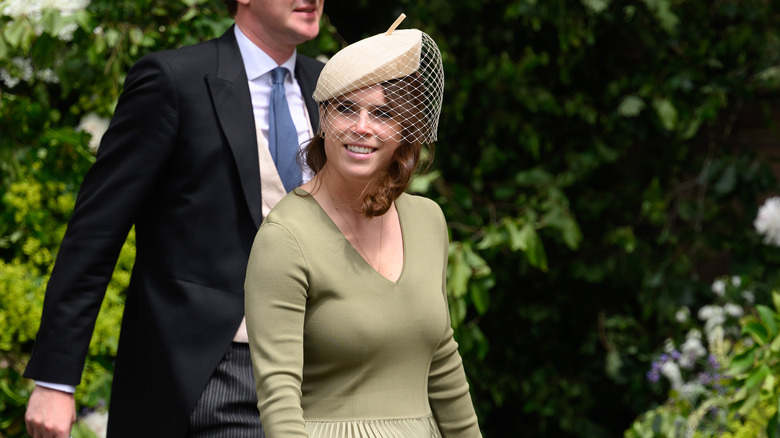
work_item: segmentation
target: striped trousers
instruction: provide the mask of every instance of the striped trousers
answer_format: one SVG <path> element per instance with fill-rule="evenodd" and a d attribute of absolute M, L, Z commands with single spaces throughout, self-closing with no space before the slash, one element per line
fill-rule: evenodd
<path fill-rule="evenodd" d="M 187 438 L 265 438 L 257 408 L 257 398 L 250 354 L 248 344 L 242 343 L 233 343 L 218 366 L 196 404 L 191 415 Z"/>

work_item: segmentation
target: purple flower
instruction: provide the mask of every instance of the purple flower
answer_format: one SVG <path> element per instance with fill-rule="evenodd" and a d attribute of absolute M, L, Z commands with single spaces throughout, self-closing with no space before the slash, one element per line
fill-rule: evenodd
<path fill-rule="evenodd" d="M 658 371 L 654 369 L 652 370 L 647 372 L 647 380 L 653 383 L 657 383 L 659 381 L 660 375 Z"/>
<path fill-rule="evenodd" d="M 720 369 L 720 365 L 717 359 L 714 355 L 710 354 L 708 358 L 708 361 L 711 367 L 716 370 L 719 369 Z"/>

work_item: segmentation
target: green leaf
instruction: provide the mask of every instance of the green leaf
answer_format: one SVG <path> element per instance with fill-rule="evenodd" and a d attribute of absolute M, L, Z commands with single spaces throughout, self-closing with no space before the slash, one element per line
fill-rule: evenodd
<path fill-rule="evenodd" d="M 582 4 L 597 14 L 603 12 L 610 4 L 611 0 L 581 0 Z"/>
<path fill-rule="evenodd" d="M 104 37 L 107 45 L 112 48 L 117 45 L 121 37 L 120 32 L 115 29 L 111 28 L 104 31 Z"/>
<path fill-rule="evenodd" d="M 749 391 L 753 388 L 760 389 L 760 385 L 767 376 L 771 374 L 771 370 L 768 365 L 762 364 L 761 366 L 751 373 L 745 381 L 744 387 Z"/>
<path fill-rule="evenodd" d="M 743 373 L 752 368 L 755 360 L 756 350 L 755 348 L 751 348 L 735 356 L 731 359 L 731 363 L 729 365 L 729 373 L 735 375 L 739 375 Z"/>
<path fill-rule="evenodd" d="M 623 98 L 620 103 L 618 107 L 617 111 L 621 116 L 626 117 L 634 117 L 638 115 L 646 106 L 645 102 L 639 97 L 635 95 L 630 95 Z"/>
<path fill-rule="evenodd" d="M 186 11 L 181 18 L 180 21 L 184 22 L 192 20 L 192 19 L 198 15 L 198 11 L 197 8 L 191 7 L 186 10 Z"/>
<path fill-rule="evenodd" d="M 409 185 L 408 191 L 412 193 L 424 193 L 428 192 L 432 183 L 441 176 L 441 172 L 437 170 L 429 173 L 415 175 Z"/>
<path fill-rule="evenodd" d="M 744 325 L 742 329 L 742 333 L 750 335 L 759 345 L 765 345 L 768 340 L 768 335 L 767 330 L 759 321 L 753 320 Z"/>
<path fill-rule="evenodd" d="M 653 101 L 653 106 L 664 128 L 672 132 L 676 128 L 678 121 L 678 112 L 674 105 L 669 99 L 663 98 L 655 98 Z"/>
<path fill-rule="evenodd" d="M 483 237 L 477 245 L 477 249 L 483 250 L 499 246 L 505 242 L 506 238 L 496 226 L 490 226 L 483 229 L 485 233 Z"/>
<path fill-rule="evenodd" d="M 747 397 L 737 411 L 741 415 L 746 415 L 757 405 L 760 400 L 760 387 L 753 387 L 749 392 Z"/>
<path fill-rule="evenodd" d="M 775 337 L 778 333 L 778 328 L 777 323 L 775 319 L 775 313 L 768 307 L 764 305 L 760 304 L 756 306 L 756 310 L 758 311 L 760 318 L 764 325 L 768 329 L 768 333 L 770 337 Z"/>
<path fill-rule="evenodd" d="M 528 260 L 531 265 L 545 271 L 548 269 L 546 255 L 542 241 L 534 227 L 530 223 L 525 225 L 524 225 L 520 232 L 520 238 L 521 248 L 524 252 Z"/>
<path fill-rule="evenodd" d="M 767 438 L 780 438 L 780 425 L 779 416 L 780 412 L 776 411 L 772 418 L 768 421 L 766 432 Z M 774 401 L 775 406 L 780 406 L 780 396 L 775 402 Z"/>
<path fill-rule="evenodd" d="M 481 268 L 487 268 L 487 273 L 490 274 L 490 269 L 486 261 L 475 252 L 471 246 L 464 246 L 463 249 L 464 259 L 474 272 L 484 270 Z"/>
<path fill-rule="evenodd" d="M 726 167 L 718 180 L 714 185 L 714 192 L 720 195 L 725 195 L 733 192 L 737 182 L 737 170 L 735 165 L 732 163 Z"/>
<path fill-rule="evenodd" d="M 447 288 L 450 295 L 456 298 L 462 297 L 467 291 L 467 287 L 469 279 L 471 276 L 471 269 L 464 259 L 461 245 L 452 244 L 455 249 L 453 254 L 450 255 L 449 267 L 448 269 L 449 273 L 448 277 Z M 453 251 L 451 248 L 451 254 Z"/>
<path fill-rule="evenodd" d="M 1 38 L 0 39 L 0 59 L 4 59 L 8 57 L 8 53 L 9 51 L 7 43 L 6 44 L 5 39 Z M 0 94 L 1 96 L 1 91 Z"/>
<path fill-rule="evenodd" d="M 51 35 L 57 35 L 63 26 L 63 19 L 59 11 L 52 9 L 45 9 L 42 13 L 42 17 L 40 21 L 42 27 L 45 32 Z"/>
<path fill-rule="evenodd" d="M 488 311 L 490 303 L 490 296 L 487 289 L 478 283 L 474 283 L 470 288 L 470 296 L 475 308 L 480 315 L 484 315 Z"/>
<path fill-rule="evenodd" d="M 13 389 L 9 387 L 9 381 L 5 379 L 0 379 L 0 391 L 5 394 L 8 399 L 12 402 L 19 406 L 24 406 L 27 400 L 23 397 L 19 396 Z"/>
<path fill-rule="evenodd" d="M 449 305 L 450 315 L 450 319 L 454 328 L 458 328 L 465 318 L 467 310 L 466 305 L 463 299 L 452 299 L 448 301 Z"/>
<path fill-rule="evenodd" d="M 777 291 L 773 291 L 772 294 L 772 299 L 775 309 L 779 314 L 780 312 L 780 293 Z"/>
<path fill-rule="evenodd" d="M 512 219 L 507 219 L 504 224 L 509 236 L 509 244 L 510 250 L 514 252 L 522 249 L 524 244 L 522 235 L 519 226 L 519 221 Z"/>
<path fill-rule="evenodd" d="M 22 41 L 25 40 L 31 29 L 27 22 L 23 20 L 18 20 L 3 24 L 3 35 L 6 41 L 13 47 L 22 47 Z"/>
<path fill-rule="evenodd" d="M 574 250 L 578 249 L 580 243 L 583 237 L 578 224 L 575 220 L 570 217 L 561 218 L 562 236 L 564 242 L 570 249 Z"/>
<path fill-rule="evenodd" d="M 142 45 L 144 37 L 143 31 L 140 28 L 134 27 L 130 29 L 129 34 L 129 38 L 131 43 L 136 46 L 141 45 Z"/>
<path fill-rule="evenodd" d="M 780 353 L 780 336 L 776 336 L 772 341 L 770 345 L 770 350 L 775 353 Z"/>

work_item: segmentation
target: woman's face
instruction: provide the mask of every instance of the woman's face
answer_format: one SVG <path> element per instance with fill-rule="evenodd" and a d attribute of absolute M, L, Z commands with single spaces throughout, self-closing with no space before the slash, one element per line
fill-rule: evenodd
<path fill-rule="evenodd" d="M 326 108 L 326 113 L 323 121 L 325 136 L 324 142 L 328 168 L 340 174 L 346 179 L 353 179 L 368 182 L 380 172 L 388 168 L 395 151 L 399 146 L 402 135 L 402 126 L 388 103 L 381 85 L 363 88 L 333 99 Z"/>

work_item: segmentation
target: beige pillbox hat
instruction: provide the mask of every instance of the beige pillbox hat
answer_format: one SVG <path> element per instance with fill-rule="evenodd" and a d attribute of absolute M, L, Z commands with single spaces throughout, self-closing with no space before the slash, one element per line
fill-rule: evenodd
<path fill-rule="evenodd" d="M 341 50 L 329 60 L 322 71 L 313 97 L 318 103 L 363 87 L 407 76 L 417 71 L 420 65 L 420 56 L 422 44 L 422 32 L 416 29 L 397 30 L 389 34 L 378 34 L 355 43 Z"/>
<path fill-rule="evenodd" d="M 402 14 L 387 32 L 369 37 L 348 46 L 338 52 L 327 62 L 320 75 L 313 97 L 316 102 L 321 103 L 363 88 L 396 80 L 406 80 L 414 90 L 410 92 L 408 85 L 402 92 L 415 94 L 414 101 L 417 109 L 415 119 L 418 128 L 408 140 L 428 143 L 436 140 L 436 133 L 443 95 L 443 70 L 440 51 L 432 38 L 422 31 L 415 29 L 394 30 L 406 16 Z M 406 117 L 410 116 L 408 111 Z"/>

